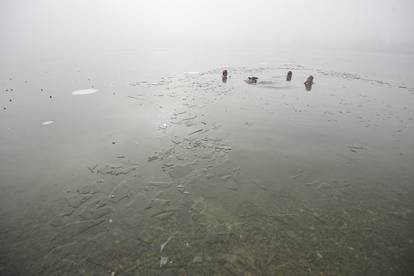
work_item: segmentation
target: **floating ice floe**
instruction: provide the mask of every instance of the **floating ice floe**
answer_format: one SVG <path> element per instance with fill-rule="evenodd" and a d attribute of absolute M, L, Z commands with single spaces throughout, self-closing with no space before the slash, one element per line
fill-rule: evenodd
<path fill-rule="evenodd" d="M 95 93 L 99 90 L 95 89 L 85 89 L 81 90 L 77 90 L 72 92 L 72 95 L 86 95 Z"/>
<path fill-rule="evenodd" d="M 49 125 L 54 123 L 54 121 L 46 121 L 41 123 L 43 124 L 41 125 Z"/>
<path fill-rule="evenodd" d="M 187 71 L 189 72 L 185 72 L 185 74 L 191 75 L 195 75 L 200 73 L 197 71 Z"/>

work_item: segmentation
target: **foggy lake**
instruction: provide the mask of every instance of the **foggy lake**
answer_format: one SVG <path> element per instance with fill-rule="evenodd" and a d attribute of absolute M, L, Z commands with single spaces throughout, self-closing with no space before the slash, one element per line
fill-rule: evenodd
<path fill-rule="evenodd" d="M 409 275 L 413 273 L 414 253 L 414 79 L 413 31 L 412 2 L 397 0 L 394 4 L 383 1 L 314 1 L 313 5 L 299 1 L 259 1 L 255 4 L 244 1 L 159 1 L 116 2 L 108 1 L 3 1 L 0 5 L 0 170 L 0 275 Z M 310 87 L 303 83 L 313 75 Z M 286 80 L 289 70 L 293 79 Z"/>

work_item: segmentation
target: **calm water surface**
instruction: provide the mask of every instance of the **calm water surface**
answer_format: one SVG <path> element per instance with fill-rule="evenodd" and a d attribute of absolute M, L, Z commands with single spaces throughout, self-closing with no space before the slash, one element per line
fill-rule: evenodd
<path fill-rule="evenodd" d="M 414 170 L 414 103 L 414 56 L 331 52 L 276 53 L 255 51 L 213 52 L 156 49 L 148 52 L 130 51 L 113 51 L 85 57 L 60 57 L 23 60 L 7 56 L 0 69 L 0 275 L 409 275 L 414 272 Z M 306 91 L 303 82 L 309 74 L 316 78 L 311 91 Z M 258 76 L 258 84 L 250 85 L 243 81 L 250 76 Z M 221 79 L 221 71 L 228 68 L 230 76 L 225 84 Z M 285 82 L 285 76 L 288 70 L 293 70 L 293 81 Z"/>

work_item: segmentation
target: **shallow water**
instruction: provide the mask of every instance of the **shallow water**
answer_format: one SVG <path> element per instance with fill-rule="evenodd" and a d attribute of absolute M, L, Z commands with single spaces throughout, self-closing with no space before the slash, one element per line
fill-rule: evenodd
<path fill-rule="evenodd" d="M 223 57 L 219 55 L 208 60 L 188 59 L 179 54 L 157 52 L 148 60 L 140 60 L 132 54 L 114 54 L 105 60 L 107 66 L 90 62 L 89 68 L 83 68 L 74 61 L 65 67 L 63 60 L 44 60 L 21 69 L 10 61 L 2 70 L 2 85 L 0 127 L 0 220 L 0 275 L 11 275 L 408 275 L 413 272 L 414 240 L 413 232 L 414 158 L 414 84 L 406 68 L 413 68 L 413 58 L 364 55 L 341 56 L 343 61 L 304 54 L 303 63 L 300 57 L 262 55 L 240 62 L 244 54 Z M 222 83 L 220 57 L 227 62 L 230 78 Z M 303 82 L 311 73 L 316 81 L 311 91 L 306 91 Z M 71 96 L 78 88 L 100 92 L 80 97 Z M 259 76 L 258 84 L 248 84 L 243 81 L 250 76 Z M 293 70 L 293 81 L 285 83 L 285 73 Z"/>

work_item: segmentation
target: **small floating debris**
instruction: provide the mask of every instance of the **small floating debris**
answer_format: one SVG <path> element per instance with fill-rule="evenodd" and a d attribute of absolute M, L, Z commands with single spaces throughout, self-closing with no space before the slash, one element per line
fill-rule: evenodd
<path fill-rule="evenodd" d="M 132 96 L 128 96 L 126 97 L 138 100 L 141 100 L 143 98 L 140 98 Z"/>
<path fill-rule="evenodd" d="M 365 149 L 362 145 L 358 144 L 352 144 L 354 145 L 350 145 L 349 144 L 348 149 L 351 151 L 356 153 L 357 152 L 361 150 Z"/>
<path fill-rule="evenodd" d="M 204 130 L 205 129 L 199 129 L 197 130 L 192 132 L 188 134 L 188 136 L 198 133 Z"/>
<path fill-rule="evenodd" d="M 160 269 L 164 264 L 165 266 L 168 262 L 168 257 L 161 256 L 160 263 Z"/>
<path fill-rule="evenodd" d="M 86 95 L 95 93 L 99 90 L 95 89 L 85 89 L 81 90 L 77 90 L 72 92 L 72 95 Z"/>
<path fill-rule="evenodd" d="M 176 232 L 175 232 L 169 237 L 168 238 L 165 242 L 161 244 L 160 248 L 160 252 L 161 254 L 166 246 L 170 241 L 178 232 L 177 230 Z"/>
<path fill-rule="evenodd" d="M 170 187 L 171 183 L 172 182 L 160 181 L 152 181 L 147 184 L 150 186 L 152 186 L 160 188 L 166 188 Z"/>
<path fill-rule="evenodd" d="M 46 121 L 41 123 L 43 124 L 41 125 L 49 125 L 54 123 L 54 121 Z"/>
<path fill-rule="evenodd" d="M 147 162 L 151 162 L 159 159 L 159 156 L 156 155 L 148 157 Z"/>
<path fill-rule="evenodd" d="M 204 259 L 200 256 L 196 256 L 194 257 L 192 262 L 195 263 L 201 263 L 203 260 Z"/>
<path fill-rule="evenodd" d="M 164 249 L 170 241 L 178 232 L 179 231 L 177 231 L 173 233 L 165 242 L 161 244 L 160 249 L 160 267 L 167 264 L 168 262 L 168 258 L 167 256 L 163 256 L 163 253 Z"/>

